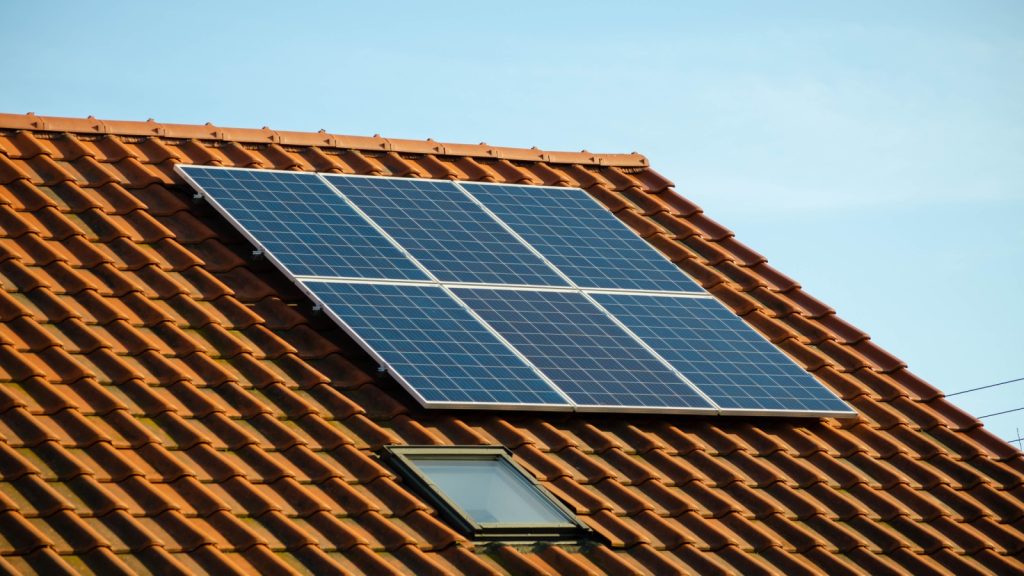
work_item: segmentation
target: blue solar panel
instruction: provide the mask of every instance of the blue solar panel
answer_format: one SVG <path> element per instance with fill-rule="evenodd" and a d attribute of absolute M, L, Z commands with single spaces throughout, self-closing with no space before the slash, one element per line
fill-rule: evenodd
<path fill-rule="evenodd" d="M 849 406 L 707 293 L 581 189 L 324 175 L 330 185 L 316 174 L 176 165 L 176 169 L 207 196 L 211 203 L 302 285 L 426 407 L 468 407 L 661 411 L 749 414 L 851 415 Z M 309 277 L 363 279 L 367 282 L 324 282 Z M 510 285 L 556 287 L 551 290 L 500 287 Z M 622 294 L 621 290 L 644 290 L 663 294 Z M 458 283 L 478 283 L 490 286 L 468 288 Z M 705 296 L 680 296 L 671 292 L 692 292 Z M 559 272 L 583 290 L 574 290 Z M 424 268 L 442 282 L 437 286 Z"/>
<path fill-rule="evenodd" d="M 532 369 L 440 287 L 433 286 L 335 283 L 305 280 L 304 285 L 373 352 L 401 380 L 428 405 L 500 404 L 512 407 L 530 405 L 569 409 L 570 404 Z"/>
<path fill-rule="evenodd" d="M 456 288 L 452 291 L 536 366 L 580 407 L 632 407 L 652 409 L 713 409 L 711 405 L 618 326 L 605 314 L 578 292 L 567 292 Z"/>
<path fill-rule="evenodd" d="M 452 183 L 440 181 L 328 175 L 327 179 L 429 270 L 442 281 L 453 282 L 555 286 L 569 286 L 559 275 Z"/>
<path fill-rule="evenodd" d="M 703 292 L 701 288 L 664 256 L 658 252 L 585 192 L 575 188 L 562 188 L 465 183 L 461 185 L 578 285 L 583 288 L 624 289 Z"/>
<path fill-rule="evenodd" d="M 851 413 L 851 408 L 737 316 L 714 299 L 664 296 L 605 294 L 592 294 L 593 298 L 667 360 L 725 411 L 732 410 L 831 413 Z"/>
<path fill-rule="evenodd" d="M 178 166 L 180 170 L 194 181 L 211 201 L 295 276 L 311 276 L 427 280 L 428 276 L 353 209 L 333 190 L 314 174 Z"/>

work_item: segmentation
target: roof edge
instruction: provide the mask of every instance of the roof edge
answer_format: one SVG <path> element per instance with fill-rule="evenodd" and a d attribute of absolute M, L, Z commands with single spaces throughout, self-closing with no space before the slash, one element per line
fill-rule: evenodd
<path fill-rule="evenodd" d="M 53 132 L 158 137 L 287 145 L 353 149 L 365 151 L 389 151 L 420 154 L 448 155 L 521 161 L 543 162 L 551 164 L 571 164 L 645 168 L 649 167 L 649 160 L 639 153 L 619 154 L 593 153 L 586 151 L 575 152 L 491 146 L 485 143 L 474 144 L 445 143 L 429 140 L 390 139 L 376 135 L 372 137 L 328 134 L 324 131 L 316 132 L 277 131 L 266 127 L 259 129 L 220 127 L 209 123 L 201 125 L 159 123 L 151 119 L 146 121 L 103 120 L 92 117 L 81 118 L 38 116 L 33 113 L 21 114 L 0 113 L 0 129 L 29 130 L 39 132 Z"/>

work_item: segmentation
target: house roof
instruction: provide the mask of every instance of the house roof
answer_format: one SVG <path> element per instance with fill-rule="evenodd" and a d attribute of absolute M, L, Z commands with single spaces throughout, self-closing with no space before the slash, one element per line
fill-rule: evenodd
<path fill-rule="evenodd" d="M 598 154 L 214 127 L 0 114 L 0 569 L 8 572 L 345 573 L 669 574 L 674 573 L 1018 573 L 1024 571 L 1024 461 L 1020 452 L 994 436 L 892 356 L 686 200 L 638 154 Z M 192 192 L 171 170 L 178 163 L 574 186 L 585 189 L 855 408 L 859 417 L 847 420 L 425 410 L 384 376 L 345 332 L 311 311 L 300 292 L 268 263 L 249 261 L 247 242 L 209 207 L 192 201 Z M 569 546 L 474 545 L 449 527 L 374 456 L 383 445 L 502 444 L 606 541 Z"/>

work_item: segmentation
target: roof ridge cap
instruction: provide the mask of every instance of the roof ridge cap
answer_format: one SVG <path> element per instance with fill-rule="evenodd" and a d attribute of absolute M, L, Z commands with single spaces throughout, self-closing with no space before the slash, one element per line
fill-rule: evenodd
<path fill-rule="evenodd" d="M 423 140 L 332 134 L 322 130 L 318 132 L 280 131 L 265 127 L 259 129 L 222 127 L 207 123 L 203 125 L 158 123 L 152 119 L 145 121 L 103 120 L 92 117 L 84 118 L 45 116 L 38 116 L 31 112 L 26 114 L 0 113 L 0 129 L 27 130 L 38 132 L 61 132 L 212 140 L 287 145 L 347 148 L 370 151 L 449 155 L 551 163 L 644 168 L 649 166 L 648 158 L 638 153 L 593 153 L 586 151 L 547 151 L 536 148 L 499 147 L 486 144 L 443 143 L 429 139 Z"/>

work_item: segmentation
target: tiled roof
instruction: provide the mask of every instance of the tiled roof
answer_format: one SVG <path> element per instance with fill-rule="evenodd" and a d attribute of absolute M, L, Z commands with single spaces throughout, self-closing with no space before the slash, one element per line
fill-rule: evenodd
<path fill-rule="evenodd" d="M 1024 458 L 908 369 L 685 199 L 639 155 L 599 155 L 197 126 L 0 115 L 0 570 L 17 573 L 444 573 L 587 574 L 1018 573 L 1024 571 Z M 852 420 L 522 413 L 426 410 L 384 377 L 350 338 L 310 308 L 290 282 L 267 264 L 248 260 L 247 242 L 173 174 L 178 163 L 579 186 L 586 189 L 739 314 L 841 395 L 860 415 Z M 502 444 L 608 542 L 566 546 L 475 545 L 450 529 L 375 458 L 375 451 L 386 444 Z"/>

